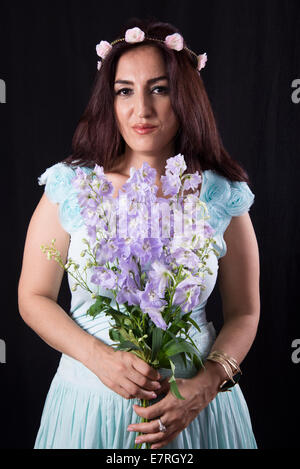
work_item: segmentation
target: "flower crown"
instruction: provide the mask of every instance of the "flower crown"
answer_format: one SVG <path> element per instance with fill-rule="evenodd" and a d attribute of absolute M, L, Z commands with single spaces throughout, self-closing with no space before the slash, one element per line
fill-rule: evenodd
<path fill-rule="evenodd" d="M 197 58 L 197 69 L 200 73 L 200 69 L 204 68 L 207 60 L 207 55 L 206 53 L 198 55 L 186 47 L 183 46 L 183 37 L 178 33 L 174 33 L 170 35 L 166 36 L 165 40 L 158 39 L 145 36 L 145 34 L 139 27 L 134 27 L 126 30 L 125 37 L 115 40 L 111 43 L 102 40 L 99 44 L 96 45 L 96 50 L 97 54 L 102 60 L 97 62 L 97 69 L 100 70 L 103 61 L 110 51 L 112 49 L 113 45 L 124 40 L 128 43 L 137 43 L 141 42 L 146 39 L 162 42 L 169 48 L 178 51 L 184 49 L 188 51 L 192 54 Z"/>

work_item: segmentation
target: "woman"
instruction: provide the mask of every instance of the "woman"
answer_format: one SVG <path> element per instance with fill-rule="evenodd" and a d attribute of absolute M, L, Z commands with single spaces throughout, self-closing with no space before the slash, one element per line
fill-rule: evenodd
<path fill-rule="evenodd" d="M 19 285 L 19 308 L 22 318 L 47 344 L 63 353 L 47 397 L 34 448 L 133 448 L 137 432 L 143 433 L 137 441 L 151 444 L 151 448 L 257 448 L 247 406 L 239 385 L 232 386 L 231 391 L 222 392 L 236 381 L 237 373 L 255 338 L 259 319 L 259 258 L 256 238 L 248 212 L 254 197 L 248 186 L 246 173 L 226 152 L 221 143 L 209 101 L 199 72 L 205 64 L 206 54 L 198 56 L 187 48 L 178 30 L 168 23 L 135 20 L 124 29 L 117 42 L 110 43 L 103 41 L 96 47 L 99 56 L 98 71 L 90 101 L 74 135 L 72 156 L 48 168 L 38 181 L 46 185 L 45 192 L 36 208 L 29 224 Z M 113 351 L 108 333 L 108 318 L 100 316 L 91 321 L 85 314 L 92 300 L 81 291 L 72 291 L 71 318 L 57 303 L 63 272 L 56 262 L 48 262 L 39 247 L 56 237 L 56 246 L 66 263 L 68 256 L 80 260 L 82 224 L 75 192 L 71 182 L 77 166 L 88 172 L 97 164 L 101 165 L 115 189 L 114 197 L 130 176 L 130 167 L 138 169 L 147 161 L 157 172 L 158 196 L 163 197 L 160 181 L 168 158 L 179 153 L 184 154 L 188 172 L 200 171 L 202 178 L 200 197 L 207 204 L 219 254 L 210 256 L 209 263 L 214 275 L 208 276 L 199 306 L 193 310 L 193 317 L 201 327 L 201 335 L 193 328 L 193 336 L 205 360 L 205 367 L 199 371 L 176 365 L 176 380 L 184 400 L 178 400 L 170 392 L 166 370 L 155 370 L 129 352 Z M 218 277 L 222 299 L 224 324 L 217 337 L 212 322 L 208 323 L 205 316 L 205 306 Z M 138 407 L 139 399 L 153 400 L 148 408 Z M 140 424 L 140 417 L 149 418 L 149 422 Z M 141 126 L 153 126 L 146 131 Z"/>

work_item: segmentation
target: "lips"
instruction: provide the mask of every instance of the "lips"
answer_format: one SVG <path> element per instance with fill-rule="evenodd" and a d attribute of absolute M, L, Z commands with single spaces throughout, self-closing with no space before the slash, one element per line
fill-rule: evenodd
<path fill-rule="evenodd" d="M 141 135 L 147 134 L 152 132 L 158 127 L 156 126 L 151 126 L 144 125 L 140 126 L 134 126 L 133 129 L 135 132 Z"/>
<path fill-rule="evenodd" d="M 156 127 L 157 126 L 147 125 L 137 125 L 133 127 L 134 129 L 138 130 L 151 129 Z"/>

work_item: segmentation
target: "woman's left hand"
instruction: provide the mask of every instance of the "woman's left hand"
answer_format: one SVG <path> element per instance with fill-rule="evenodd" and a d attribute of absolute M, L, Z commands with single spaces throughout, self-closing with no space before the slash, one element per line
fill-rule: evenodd
<path fill-rule="evenodd" d="M 137 405 L 133 406 L 134 411 L 141 417 L 143 417 L 151 421 L 145 423 L 131 424 L 128 427 L 128 431 L 140 432 L 144 434 L 137 437 L 136 443 L 152 443 L 151 449 L 155 449 L 162 448 L 173 440 L 182 430 L 186 428 L 207 405 L 214 399 L 217 394 L 220 381 L 220 376 L 213 365 L 217 365 L 210 362 L 206 362 L 206 369 L 201 371 L 198 375 L 190 379 L 176 379 L 179 391 L 185 400 L 178 399 L 172 394 L 169 388 L 168 377 L 163 381 L 160 393 L 167 389 L 167 395 L 157 403 L 149 406 L 145 408 Z M 166 429 L 165 433 L 159 430 L 159 418 Z"/>

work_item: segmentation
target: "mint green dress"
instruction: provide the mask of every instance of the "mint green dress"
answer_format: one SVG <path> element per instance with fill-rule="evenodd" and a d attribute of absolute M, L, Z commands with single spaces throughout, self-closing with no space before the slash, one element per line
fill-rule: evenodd
<path fill-rule="evenodd" d="M 139 418 L 132 408 L 133 403 L 140 404 L 138 399 L 127 400 L 104 385 L 98 377 L 80 362 L 62 353 L 59 365 L 51 383 L 44 406 L 34 448 L 40 449 L 130 449 L 134 447 L 135 433 L 127 431 L 127 426 L 131 423 L 139 422 Z M 207 301 L 215 285 L 218 272 L 218 259 L 226 255 L 226 244 L 223 238 L 224 232 L 233 216 L 238 216 L 248 211 L 254 200 L 254 196 L 246 182 L 232 182 L 212 170 L 205 170 L 203 175 L 200 199 L 206 203 L 211 217 L 209 221 L 215 231 L 216 246 L 220 256 L 210 254 L 208 264 L 214 275 L 206 275 L 206 289 L 202 291 L 200 304 L 193 311 L 193 318 L 201 328 L 201 334 L 193 327 L 191 334 L 199 349 L 203 358 L 207 356 L 216 338 L 216 333 L 213 323 L 207 321 L 205 309 Z M 253 449 L 257 448 L 247 404 L 238 383 L 230 392 L 219 393 L 198 415 L 165 449 Z M 40 185 L 45 184 L 45 192 L 51 202 L 59 204 L 59 215 L 62 226 L 70 235 L 69 256 L 81 265 L 84 261 L 80 255 L 84 247 L 82 240 L 86 235 L 75 190 L 71 183 L 75 173 L 75 168 L 60 162 L 48 168 L 38 179 Z M 79 288 L 72 292 L 73 278 L 68 274 L 69 287 L 72 293 L 70 310 L 71 317 L 81 328 L 108 344 L 112 343 L 109 334 L 109 317 L 100 315 L 94 319 L 86 315 L 86 311 L 94 301 L 86 291 Z M 181 361 L 175 360 L 177 378 L 190 378 L 197 372 L 191 364 L 187 369 Z M 113 298 L 109 291 L 90 283 L 91 290 Z M 170 370 L 160 370 L 161 376 L 169 376 Z M 91 168 L 83 167 L 84 172 L 90 172 Z"/>

